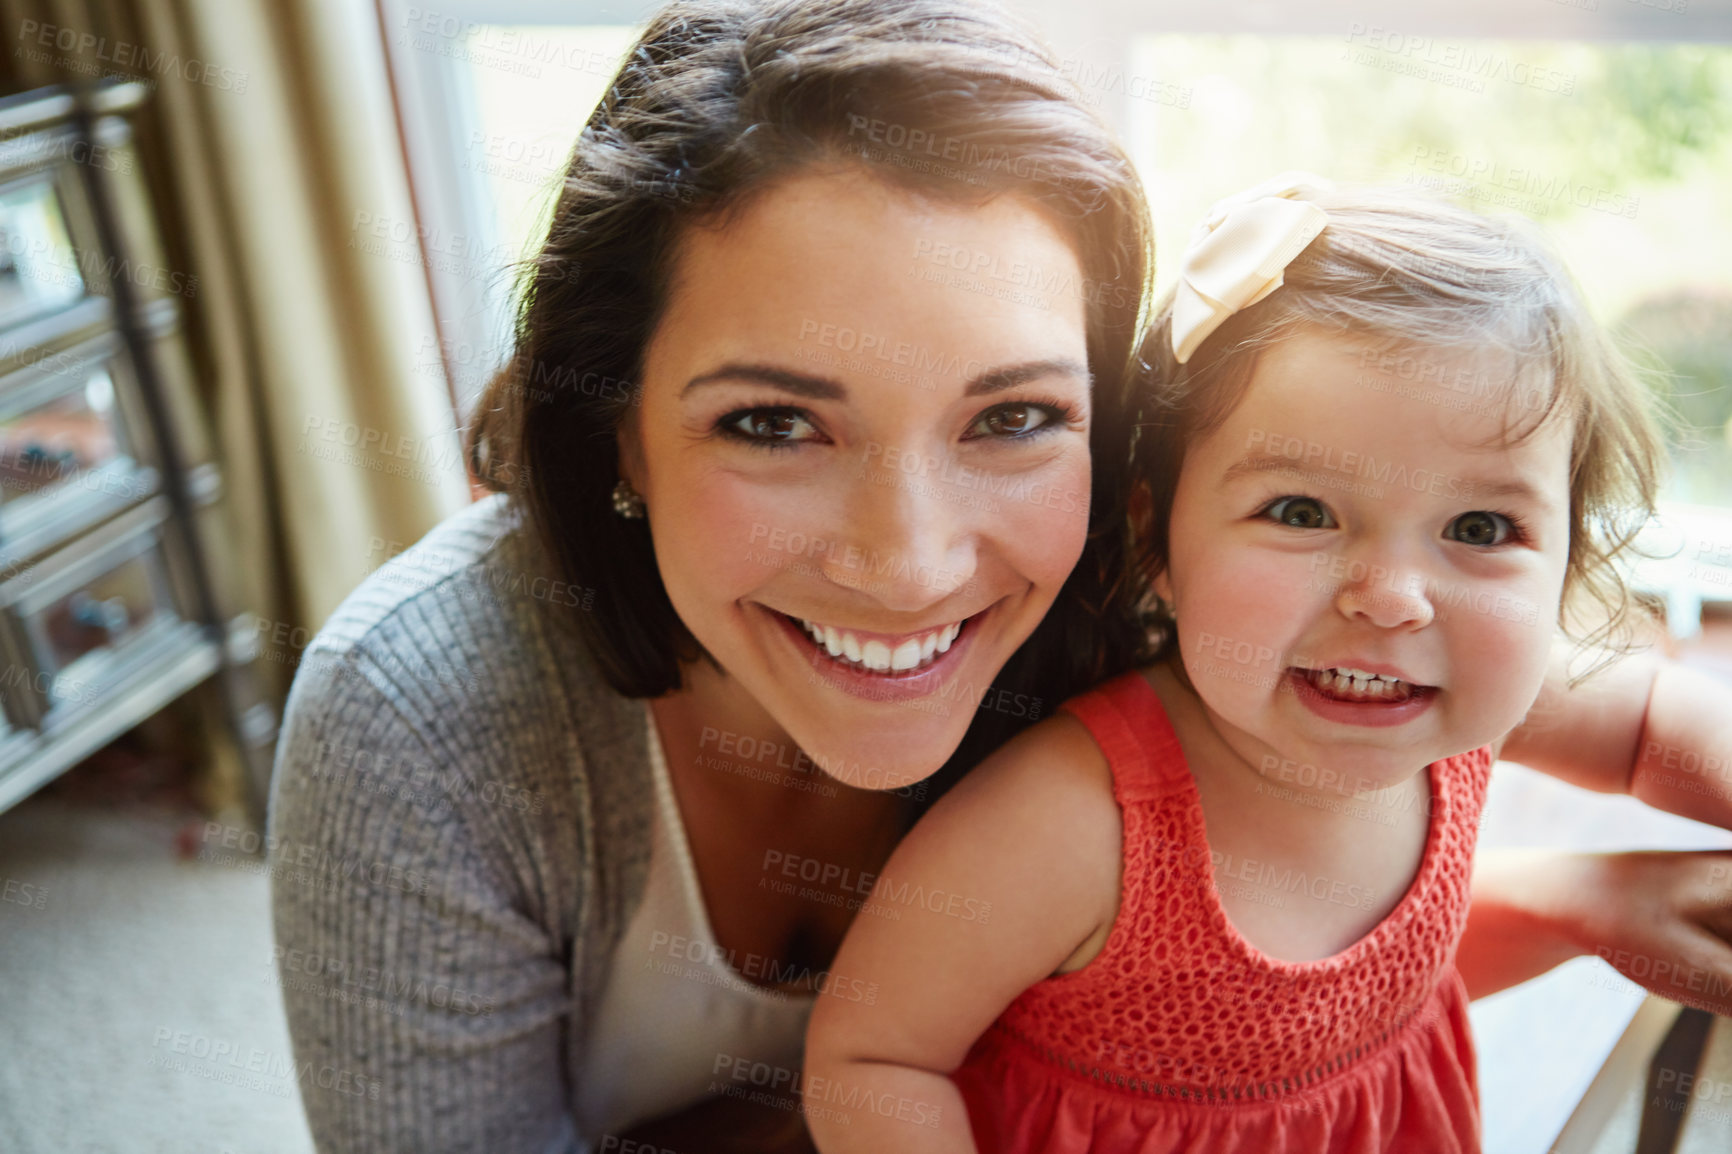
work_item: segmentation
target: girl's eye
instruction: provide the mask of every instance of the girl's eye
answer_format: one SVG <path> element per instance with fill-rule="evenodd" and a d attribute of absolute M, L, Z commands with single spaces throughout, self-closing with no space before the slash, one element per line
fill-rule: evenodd
<path fill-rule="evenodd" d="M 719 421 L 717 427 L 726 434 L 740 440 L 768 447 L 778 447 L 795 444 L 812 438 L 817 431 L 801 410 L 789 408 L 760 408 L 728 414 Z"/>
<path fill-rule="evenodd" d="M 1005 439 L 1014 439 L 1030 435 L 1067 415 L 1054 406 L 1022 402 L 997 405 L 983 413 L 971 429 L 969 433 Z"/>
<path fill-rule="evenodd" d="M 1452 521 L 1446 530 L 1445 536 L 1450 539 L 1476 547 L 1488 547 L 1503 544 L 1515 536 L 1517 530 L 1511 519 L 1502 514 L 1486 511 L 1474 511 L 1463 514 Z"/>
<path fill-rule="evenodd" d="M 1263 508 L 1264 515 L 1284 525 L 1306 529 L 1322 529 L 1338 527 L 1325 505 L 1315 499 L 1307 497 L 1283 497 Z"/>

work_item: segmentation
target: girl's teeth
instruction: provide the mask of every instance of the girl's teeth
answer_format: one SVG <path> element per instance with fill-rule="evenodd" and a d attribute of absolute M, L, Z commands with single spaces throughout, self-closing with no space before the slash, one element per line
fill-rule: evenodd
<path fill-rule="evenodd" d="M 1339 695 L 1355 695 L 1371 699 L 1405 700 L 1410 694 L 1411 686 L 1395 678 L 1384 677 L 1361 670 L 1349 668 L 1332 668 L 1318 671 L 1314 677 L 1315 684 L 1327 692 Z"/>
<path fill-rule="evenodd" d="M 901 672 L 918 668 L 930 662 L 938 654 L 946 652 L 959 634 L 962 623 L 955 623 L 899 643 L 894 651 L 884 642 L 874 639 L 863 642 L 851 632 L 803 620 L 798 621 L 809 635 L 833 657 L 855 663 L 873 672 Z"/>

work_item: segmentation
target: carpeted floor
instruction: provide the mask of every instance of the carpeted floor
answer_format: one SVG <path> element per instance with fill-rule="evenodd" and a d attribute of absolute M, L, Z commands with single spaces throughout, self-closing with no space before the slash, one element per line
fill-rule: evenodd
<path fill-rule="evenodd" d="M 253 859 L 224 854 L 200 862 L 205 823 L 185 810 L 95 807 L 38 795 L 0 816 L 0 1128 L 0 1150 L 12 1154 L 307 1154 L 312 1148 L 301 1109 L 271 952 L 266 880 Z"/>

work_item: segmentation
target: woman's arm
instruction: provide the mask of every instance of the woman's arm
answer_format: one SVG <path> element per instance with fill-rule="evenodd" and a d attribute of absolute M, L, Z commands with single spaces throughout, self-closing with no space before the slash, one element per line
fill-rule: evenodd
<path fill-rule="evenodd" d="M 455 783 L 456 775 L 509 778 L 508 769 L 455 764 L 435 752 L 374 680 L 383 676 L 365 657 L 347 658 L 311 647 L 289 698 L 273 781 L 269 829 L 275 952 L 302 1101 L 317 1150 L 350 1154 L 487 1150 L 499 1154 L 581 1150 L 567 1103 L 562 1046 L 569 977 L 560 948 L 513 890 L 517 872 L 498 846 L 523 830 L 526 815 Z"/>
<path fill-rule="evenodd" d="M 1732 851 L 1587 853 L 1540 850 L 1500 850 L 1481 855 L 1476 861 L 1468 929 L 1458 949 L 1457 966 L 1475 999 L 1532 978 L 1572 957 L 1591 953 L 1655 994 L 1732 1017 L 1732 858 Z"/>
<path fill-rule="evenodd" d="M 1479 997 L 1529 979 L 1576 955 L 1596 954 L 1655 993 L 1729 1013 L 1732 1007 L 1732 854 L 1713 852 L 1594 854 L 1541 850 L 1484 851 L 1476 857 L 1472 908 L 1456 962 L 1472 996 Z M 1560 648 L 1534 709 L 1501 748 L 1499 755 L 1595 791 L 1630 793 L 1654 807 L 1732 829 L 1732 686 L 1653 656 L 1628 657 L 1572 689 L 1567 680 L 1568 649 Z"/>
<path fill-rule="evenodd" d="M 1063 713 L 1025 732 L 984 762 L 935 805 L 894 852 L 838 954 L 832 971 L 874 995 L 859 1001 L 821 996 L 808 1032 L 803 1092 L 809 1124 L 823 1154 L 882 1151 L 972 1153 L 975 1148 L 963 1099 L 948 1075 L 960 1065 L 972 1044 L 1017 995 L 1061 966 L 1099 927 L 1110 924 L 1118 897 L 1121 822 L 1105 760 L 1081 724 Z M 926 901 L 907 900 L 918 886 Z"/>
<path fill-rule="evenodd" d="M 1476 999 L 1534 978 L 1584 951 L 1564 927 L 1581 920 L 1568 898 L 1581 881 L 1571 859 L 1582 856 L 1544 849 L 1502 849 L 1479 851 L 1474 858 L 1471 902 L 1466 930 L 1458 946 L 1456 964 L 1471 998 Z"/>

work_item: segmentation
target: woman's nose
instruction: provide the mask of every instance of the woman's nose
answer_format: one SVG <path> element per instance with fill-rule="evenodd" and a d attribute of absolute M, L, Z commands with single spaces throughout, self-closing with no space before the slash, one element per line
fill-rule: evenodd
<path fill-rule="evenodd" d="M 858 475 L 850 479 L 850 492 L 844 506 L 847 523 L 837 535 L 852 546 L 825 558 L 825 574 L 838 584 L 861 590 L 888 609 L 914 613 L 944 600 L 972 581 L 977 557 L 968 497 L 940 466 L 911 471 L 878 467 L 869 459 Z"/>

